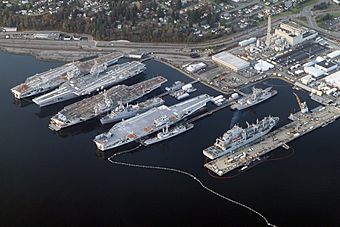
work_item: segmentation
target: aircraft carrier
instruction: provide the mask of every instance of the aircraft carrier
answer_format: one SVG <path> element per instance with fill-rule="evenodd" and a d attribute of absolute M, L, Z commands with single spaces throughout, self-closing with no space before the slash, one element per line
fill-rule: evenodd
<path fill-rule="evenodd" d="M 58 131 L 63 128 L 71 126 L 91 119 L 104 114 L 110 111 L 119 105 L 119 103 L 127 104 L 128 103 L 136 100 L 158 88 L 168 80 L 161 76 L 158 76 L 151 79 L 132 85 L 133 86 L 119 85 L 115 86 L 104 92 L 72 104 L 67 106 L 55 115 L 51 119 L 49 127 L 51 130 Z"/>
<path fill-rule="evenodd" d="M 107 115 L 101 118 L 100 120 L 102 124 L 106 124 L 114 122 L 117 122 L 123 119 L 127 119 L 141 113 L 145 112 L 150 109 L 154 107 L 157 107 L 163 104 L 164 104 L 164 100 L 158 97 L 155 97 L 144 102 L 138 103 L 134 105 L 129 105 L 128 103 L 125 107 L 121 102 L 120 105 L 113 110 Z"/>
<path fill-rule="evenodd" d="M 78 97 L 91 94 L 96 91 L 99 91 L 123 81 L 138 75 L 146 70 L 145 64 L 135 61 L 121 64 L 110 66 L 112 67 L 107 68 L 106 63 L 100 65 L 96 64 L 94 66 L 89 74 L 70 79 L 70 80 L 62 84 L 59 88 L 55 90 L 38 97 L 34 98 L 33 101 L 41 107 L 72 99 Z"/>
<path fill-rule="evenodd" d="M 121 146 L 137 140 L 163 129 L 164 128 L 172 125 L 180 121 L 196 112 L 202 108 L 205 107 L 207 102 L 211 101 L 212 97 L 206 94 L 203 94 L 180 103 L 169 107 L 164 105 L 150 110 L 127 120 L 125 120 L 116 124 L 106 133 L 101 134 L 95 137 L 94 141 L 98 149 L 103 151 Z"/>
<path fill-rule="evenodd" d="M 236 110 L 234 109 L 241 110 L 242 110 L 250 107 L 260 103 L 276 95 L 277 93 L 277 91 L 276 90 L 272 90 L 272 87 L 269 87 L 265 89 L 262 89 L 253 87 L 252 89 L 252 93 L 238 100 L 235 104 L 231 105 L 231 109 Z"/>
<path fill-rule="evenodd" d="M 207 148 L 203 150 L 203 154 L 210 159 L 214 159 L 224 155 L 230 154 L 237 149 L 245 145 L 255 141 L 267 134 L 274 126 L 278 123 L 279 119 L 278 117 L 274 117 L 268 116 L 270 117 L 266 117 L 260 121 L 257 121 L 256 124 L 248 125 L 248 127 L 244 129 L 236 125 L 232 128 L 223 134 L 222 138 L 217 138 L 213 146 Z"/>
<path fill-rule="evenodd" d="M 66 64 L 62 66 L 49 70 L 45 72 L 39 73 L 27 78 L 25 82 L 14 87 L 11 90 L 15 98 L 19 99 L 26 98 L 44 93 L 52 90 L 58 87 L 65 82 L 70 79 L 75 77 L 89 73 L 95 64 L 105 64 L 109 66 L 117 62 L 123 55 L 117 52 L 114 52 L 109 54 L 101 56 L 97 58 L 82 62 L 78 61 Z"/>

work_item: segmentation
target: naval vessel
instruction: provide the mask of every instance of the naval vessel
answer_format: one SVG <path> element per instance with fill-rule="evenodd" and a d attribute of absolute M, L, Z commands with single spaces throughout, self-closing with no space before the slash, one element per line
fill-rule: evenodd
<path fill-rule="evenodd" d="M 277 93 L 277 91 L 276 90 L 272 90 L 272 87 L 269 87 L 265 89 L 263 89 L 252 87 L 252 93 L 244 97 L 239 99 L 237 102 L 232 105 L 231 104 L 231 109 L 236 110 L 234 109 L 241 110 L 242 110 L 260 103 L 276 95 Z"/>
<path fill-rule="evenodd" d="M 25 82 L 16 86 L 11 89 L 11 91 L 16 99 L 21 99 L 26 98 L 44 93 L 52 90 L 58 87 L 65 82 L 70 79 L 82 75 L 89 73 L 95 64 L 105 64 L 109 66 L 117 62 L 123 55 L 119 53 L 115 52 L 105 55 L 101 56 L 97 58 L 82 62 L 78 61 L 66 64 L 62 66 L 49 70 L 45 72 L 39 73 L 27 78 Z"/>
<path fill-rule="evenodd" d="M 169 129 L 168 125 L 164 128 L 163 129 L 161 132 L 157 133 L 157 136 L 147 139 L 142 142 L 142 144 L 146 146 L 149 145 L 163 141 L 169 139 L 185 132 L 193 128 L 194 126 L 195 125 L 188 123 L 190 124 L 185 123 L 187 124 L 180 124 L 176 126 Z"/>
<path fill-rule="evenodd" d="M 154 107 L 157 107 L 163 104 L 164 104 L 164 100 L 158 97 L 155 97 L 144 102 L 138 103 L 134 105 L 127 104 L 125 107 L 125 105 L 121 103 L 107 115 L 101 118 L 100 120 L 102 124 L 106 124 L 114 122 L 117 122 L 123 119 L 127 119 L 136 115 L 144 112 Z"/>
<path fill-rule="evenodd" d="M 32 100 L 41 107 L 72 99 L 78 97 L 90 94 L 94 92 L 99 91 L 116 84 L 140 74 L 141 73 L 146 70 L 145 64 L 141 63 L 137 61 L 132 61 L 134 62 L 129 62 L 112 66 L 108 68 L 107 67 L 106 63 L 99 65 L 100 64 L 95 64 L 90 73 L 83 76 L 79 76 L 68 81 L 64 83 L 57 89 L 43 95 L 37 97 Z"/>
<path fill-rule="evenodd" d="M 129 143 L 140 139 L 151 134 L 163 129 L 164 127 L 173 125 L 196 112 L 202 108 L 205 107 L 207 102 L 211 101 L 211 96 L 205 94 L 190 99 L 169 107 L 165 105 L 159 106 L 127 120 L 125 120 L 116 124 L 106 133 L 101 134 L 95 137 L 94 141 L 98 149 L 102 151 L 115 148 Z"/>
<path fill-rule="evenodd" d="M 248 144 L 255 141 L 259 139 L 268 133 L 278 123 L 279 119 L 278 117 L 274 117 L 268 116 L 263 119 L 255 124 L 249 125 L 247 122 L 248 128 L 242 128 L 236 125 L 232 128 L 223 134 L 222 138 L 217 138 L 215 144 L 203 150 L 203 154 L 210 159 L 214 159 L 224 155 L 231 154 L 238 148 Z"/>
<path fill-rule="evenodd" d="M 63 128 L 71 126 L 91 119 L 104 114 L 110 111 L 118 106 L 118 103 L 126 104 L 134 101 L 149 93 L 158 88 L 168 80 L 161 76 L 158 76 L 153 78 L 130 86 L 122 85 L 118 85 L 113 87 L 106 91 L 91 97 L 82 100 L 78 102 L 72 104 L 65 107 L 59 112 L 51 118 L 49 127 L 51 130 L 58 131 Z"/>

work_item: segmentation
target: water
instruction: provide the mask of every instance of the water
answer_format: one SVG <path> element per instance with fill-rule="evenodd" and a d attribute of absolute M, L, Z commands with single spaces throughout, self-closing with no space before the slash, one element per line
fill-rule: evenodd
<path fill-rule="evenodd" d="M 57 135 L 48 129 L 49 118 L 63 106 L 55 106 L 41 110 L 35 105 L 28 103 L 15 104 L 9 89 L 25 79 L 29 75 L 60 65 L 62 63 L 38 61 L 29 56 L 23 56 L 0 53 L 1 74 L 0 79 L 1 118 L 0 141 L 0 226 L 179 226 L 215 226 L 265 226 L 263 220 L 246 210 L 223 200 L 205 191 L 189 177 L 172 173 L 116 166 L 107 161 L 112 152 L 105 154 L 98 152 L 92 140 L 94 136 L 108 129 L 100 126 L 97 120 L 71 128 Z M 203 166 L 206 160 L 202 153 L 202 149 L 212 144 L 214 140 L 236 122 L 244 127 L 246 121 L 251 122 L 270 114 L 281 118 L 279 126 L 286 124 L 289 112 L 299 110 L 291 89 L 285 82 L 271 79 L 258 87 L 272 85 L 279 91 L 278 95 L 262 104 L 245 111 L 236 112 L 225 109 L 197 122 L 194 129 L 178 137 L 134 152 L 116 159 L 123 161 L 171 167 L 185 170 L 197 176 L 206 185 L 223 194 L 248 205 L 265 215 L 271 223 L 281 226 L 340 226 L 340 220 L 340 178 L 338 129 L 340 125 L 338 121 L 290 143 L 296 153 L 290 158 L 277 161 L 266 161 L 231 179 L 218 179 L 211 177 Z M 148 61 L 144 79 L 160 74 L 165 75 L 169 80 L 166 86 L 179 79 L 191 81 L 171 68 L 154 61 Z M 285 157 L 289 154 L 285 149 L 276 149 L 269 158 Z M 199 87 L 197 94 L 206 92 L 215 96 L 219 93 L 201 85 L 195 85 Z M 308 95 L 300 91 L 294 91 L 304 100 L 308 99 Z M 167 104 L 177 103 L 172 97 L 166 97 Z M 313 101 L 307 100 L 310 107 L 317 106 Z M 137 78 L 129 83 L 138 81 L 144 78 Z"/>

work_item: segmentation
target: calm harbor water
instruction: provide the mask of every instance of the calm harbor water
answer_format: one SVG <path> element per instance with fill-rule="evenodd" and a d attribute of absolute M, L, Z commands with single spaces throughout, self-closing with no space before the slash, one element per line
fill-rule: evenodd
<path fill-rule="evenodd" d="M 0 53 L 0 96 L 1 102 L 0 115 L 1 119 L 0 138 L 0 226 L 203 226 L 265 226 L 263 220 L 249 211 L 225 201 L 205 191 L 194 181 L 186 176 L 164 172 L 115 166 L 106 160 L 114 152 L 102 153 L 97 151 L 92 141 L 94 136 L 109 129 L 101 126 L 96 120 L 65 130 L 57 134 L 48 129 L 49 118 L 62 108 L 63 104 L 41 109 L 29 102 L 15 102 L 8 89 L 23 81 L 28 76 L 57 66 L 62 63 L 38 61 L 29 56 L 25 56 Z M 246 121 L 251 122 L 270 114 L 281 118 L 279 126 L 286 124 L 289 113 L 299 110 L 292 90 L 285 82 L 278 80 L 269 80 L 257 86 L 272 86 L 279 91 L 278 95 L 264 103 L 245 111 L 236 112 L 225 109 L 195 123 L 194 129 L 178 137 L 153 146 L 139 149 L 117 159 L 128 162 L 164 166 L 185 170 L 195 175 L 208 186 L 222 194 L 244 203 L 259 211 L 267 217 L 271 223 L 280 226 L 340 226 L 340 162 L 338 133 L 340 126 L 340 120 L 290 143 L 296 152 L 288 158 L 272 162 L 271 159 L 290 156 L 290 151 L 278 149 L 271 153 L 266 161 L 232 178 L 226 179 L 212 177 L 203 166 L 206 160 L 202 154 L 202 149 L 212 144 L 214 140 L 235 123 L 245 125 Z M 148 70 L 140 77 L 126 83 L 132 83 L 160 74 L 168 78 L 167 87 L 176 80 L 191 81 L 175 70 L 155 61 L 147 61 Z M 213 95 L 218 95 L 215 91 L 198 83 L 199 91 L 193 94 L 207 93 Z M 308 94 L 296 90 L 302 100 L 308 99 Z M 172 97 L 166 97 L 167 104 L 176 103 Z M 317 106 L 312 100 L 307 100 L 311 108 Z"/>

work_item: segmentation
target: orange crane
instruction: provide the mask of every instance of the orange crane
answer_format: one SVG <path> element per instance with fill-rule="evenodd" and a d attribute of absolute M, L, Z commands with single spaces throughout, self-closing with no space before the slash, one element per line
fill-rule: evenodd
<path fill-rule="evenodd" d="M 293 92 L 294 96 L 295 94 L 296 99 L 301 111 L 301 113 L 307 113 L 309 112 L 306 102 L 301 102 L 300 98 L 299 97 L 296 93 Z"/>

